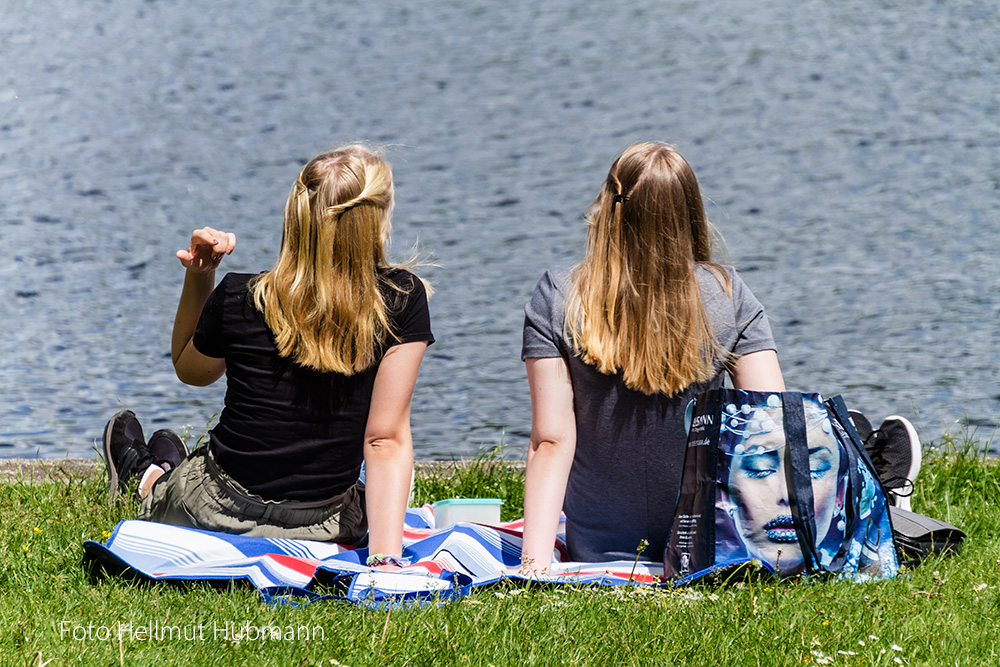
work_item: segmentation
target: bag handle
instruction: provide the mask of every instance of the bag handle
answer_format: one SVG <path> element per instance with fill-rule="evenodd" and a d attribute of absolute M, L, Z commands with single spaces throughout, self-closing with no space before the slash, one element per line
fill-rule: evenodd
<path fill-rule="evenodd" d="M 846 404 L 841 396 L 837 395 L 826 401 L 826 405 L 832 410 L 839 426 L 843 429 L 843 433 L 850 442 L 843 443 L 846 450 L 849 462 L 848 472 L 849 476 L 849 482 L 848 493 L 855 492 L 863 487 L 858 465 L 858 458 L 862 459 L 869 470 L 875 470 L 857 430 L 850 418 Z M 850 509 L 854 509 L 855 505 L 851 502 Z M 874 479 L 878 479 L 877 474 Z"/>
<path fill-rule="evenodd" d="M 848 460 L 847 472 L 848 476 L 844 499 L 846 512 L 845 539 L 830 563 L 825 568 L 820 562 L 816 537 L 815 514 L 804 407 L 801 394 L 786 391 L 782 396 L 784 415 L 788 477 L 789 501 L 799 543 L 808 573 L 839 572 L 847 562 L 852 540 L 858 520 L 856 495 L 862 487 L 858 466 L 859 460 L 869 461 L 859 436 L 850 419 L 843 399 L 838 395 L 825 402 L 828 414 L 840 429 L 844 438 L 842 451 Z"/>
<path fill-rule="evenodd" d="M 845 549 L 850 543 L 850 537 L 856 532 L 859 519 L 857 509 L 861 500 L 860 495 L 864 486 L 860 470 L 861 466 L 865 466 L 873 482 L 880 488 L 882 496 L 888 498 L 887 493 L 868 454 L 861 437 L 851 419 L 845 402 L 841 396 L 837 395 L 827 401 L 827 405 L 834 413 L 837 423 L 846 439 L 844 443 L 849 463 L 849 483 L 845 500 L 847 512 L 847 530 L 845 534 Z M 888 513 L 890 529 L 892 526 L 892 512 Z M 845 559 L 840 559 L 838 553 L 838 570 Z"/>
<path fill-rule="evenodd" d="M 860 438 L 850 421 L 846 405 L 838 394 L 824 403 L 836 434 L 836 439 L 841 447 L 842 455 L 847 457 L 847 480 L 844 494 L 845 526 L 843 542 L 827 569 L 831 572 L 840 572 L 848 560 L 858 519 L 857 514 L 858 500 L 857 495 L 861 486 L 860 474 L 858 470 L 858 455 Z"/>
<path fill-rule="evenodd" d="M 807 573 L 812 574 L 822 570 L 816 554 L 816 532 L 814 499 L 811 476 L 804 405 L 802 395 L 796 392 L 782 392 L 782 396 L 786 462 L 788 498 L 792 517 Z"/>
<path fill-rule="evenodd" d="M 848 437 L 854 444 L 854 449 L 856 453 L 856 458 L 861 458 L 870 471 L 875 471 L 876 469 L 858 432 L 850 417 L 846 404 L 840 395 L 837 395 L 827 401 L 827 405 L 833 410 L 837 419 Z M 860 480 L 852 476 L 852 484 L 857 481 L 859 484 Z M 882 484 L 877 474 L 873 476 Z M 854 467 L 851 472 L 855 472 Z"/>

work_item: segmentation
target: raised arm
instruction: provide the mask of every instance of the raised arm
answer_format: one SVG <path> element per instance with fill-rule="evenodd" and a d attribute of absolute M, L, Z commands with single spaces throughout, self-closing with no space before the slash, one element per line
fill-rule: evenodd
<path fill-rule="evenodd" d="M 786 390 L 777 355 L 774 350 L 763 350 L 739 357 L 730 370 L 730 376 L 735 388 L 750 391 L 767 391 L 780 392 Z"/>
<path fill-rule="evenodd" d="M 236 243 L 235 235 L 206 227 L 193 232 L 188 250 L 178 250 L 176 255 L 187 270 L 173 326 L 171 345 L 171 355 L 177 377 L 187 384 L 203 386 L 213 383 L 225 373 L 225 360 L 202 355 L 194 346 L 192 340 L 202 310 L 215 285 L 215 271 L 224 256 L 232 253 Z"/>
<path fill-rule="evenodd" d="M 561 511 L 576 445 L 576 427 L 573 390 L 566 362 L 560 357 L 548 358 L 530 358 L 525 361 L 529 383 L 532 409 L 532 426 L 527 461 L 524 508 L 524 524 L 521 572 L 525 574 L 546 574 L 550 566 Z"/>
<path fill-rule="evenodd" d="M 410 425 L 410 413 L 412 394 L 427 343 L 419 340 L 390 347 L 381 361 L 376 375 L 364 440 L 364 456 L 366 472 L 366 503 L 369 527 L 369 553 L 399 557 L 402 551 L 403 526 L 413 467 L 413 455 Z M 396 569 L 392 566 L 383 566 L 379 569 Z"/>

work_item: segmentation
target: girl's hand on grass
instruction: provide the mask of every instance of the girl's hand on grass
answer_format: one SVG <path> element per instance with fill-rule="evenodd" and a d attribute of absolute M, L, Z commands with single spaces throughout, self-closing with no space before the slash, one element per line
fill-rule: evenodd
<path fill-rule="evenodd" d="M 236 244 L 236 238 L 234 234 L 207 227 L 193 231 L 190 244 L 188 250 L 178 250 L 176 255 L 183 265 L 189 270 L 200 273 L 206 273 L 215 270 L 224 256 L 232 253 Z"/>

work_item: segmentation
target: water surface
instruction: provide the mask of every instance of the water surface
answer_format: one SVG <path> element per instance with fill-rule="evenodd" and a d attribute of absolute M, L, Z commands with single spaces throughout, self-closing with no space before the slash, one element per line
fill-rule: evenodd
<path fill-rule="evenodd" d="M 275 260 L 284 199 L 301 163 L 328 147 L 356 138 L 389 145 L 398 185 L 393 254 L 404 260 L 415 242 L 435 255 L 422 273 L 437 286 L 431 305 L 437 342 L 428 352 L 415 397 L 413 427 L 418 458 L 464 457 L 503 440 L 517 456 L 526 444 L 530 414 L 520 348 L 521 308 L 546 267 L 576 263 L 584 250 L 581 217 L 617 152 L 636 140 L 661 139 L 675 143 L 696 168 L 713 218 L 727 240 L 726 256 L 768 308 L 789 388 L 839 393 L 877 420 L 893 412 L 912 418 L 927 439 L 963 419 L 991 435 L 1000 415 L 998 310 L 1000 15 L 994 3 L 783 0 L 718 4 L 654 0 L 627 0 L 604 8 L 568 1 L 377 3 L 219 1 L 202 8 L 173 0 L 138 3 L 7 1 L 0 18 L 0 243 L 0 456 L 90 456 L 104 423 L 122 404 L 138 412 L 148 427 L 200 430 L 221 407 L 222 386 L 194 389 L 173 378 L 168 338 L 183 271 L 173 255 L 197 225 L 235 230 L 240 246 L 226 264 L 235 271 L 263 270 Z"/>

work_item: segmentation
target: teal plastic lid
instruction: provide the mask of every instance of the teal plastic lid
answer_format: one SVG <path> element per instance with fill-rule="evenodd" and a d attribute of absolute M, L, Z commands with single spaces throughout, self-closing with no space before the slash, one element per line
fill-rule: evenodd
<path fill-rule="evenodd" d="M 455 498 L 451 499 L 441 500 L 432 504 L 433 508 L 442 505 L 455 504 L 478 505 L 500 505 L 504 502 L 500 499 L 492 498 Z"/>

